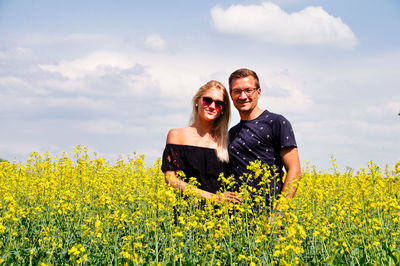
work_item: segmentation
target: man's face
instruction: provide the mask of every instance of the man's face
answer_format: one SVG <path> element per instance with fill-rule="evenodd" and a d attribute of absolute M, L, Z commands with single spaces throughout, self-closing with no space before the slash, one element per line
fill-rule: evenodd
<path fill-rule="evenodd" d="M 240 78 L 232 80 L 230 88 L 230 93 L 232 101 L 236 109 L 241 113 L 250 113 L 257 106 L 259 97 L 260 97 L 261 89 L 256 87 L 254 77 L 249 76 L 244 78 Z"/>

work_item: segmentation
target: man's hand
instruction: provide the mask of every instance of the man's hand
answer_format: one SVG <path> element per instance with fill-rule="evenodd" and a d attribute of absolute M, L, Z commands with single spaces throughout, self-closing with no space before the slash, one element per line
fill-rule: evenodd
<path fill-rule="evenodd" d="M 278 218 L 279 217 L 283 218 L 284 216 L 282 212 L 280 211 L 274 210 L 270 215 L 268 219 L 269 224 L 271 228 L 273 227 L 276 222 Z"/>

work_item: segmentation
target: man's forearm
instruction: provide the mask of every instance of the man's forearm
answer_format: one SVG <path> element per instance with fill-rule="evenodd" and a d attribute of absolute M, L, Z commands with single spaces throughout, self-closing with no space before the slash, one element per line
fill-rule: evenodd
<path fill-rule="evenodd" d="M 295 171 L 288 171 L 282 190 L 282 194 L 286 199 L 290 199 L 294 197 L 297 190 L 298 185 L 301 178 L 301 172 L 299 169 Z M 280 211 L 280 205 L 279 200 L 275 208 L 276 211 Z"/>
<path fill-rule="evenodd" d="M 301 173 L 298 169 L 298 171 L 290 172 L 288 172 L 282 189 L 282 192 L 286 198 L 293 198 L 297 190 L 298 185 L 301 178 Z"/>

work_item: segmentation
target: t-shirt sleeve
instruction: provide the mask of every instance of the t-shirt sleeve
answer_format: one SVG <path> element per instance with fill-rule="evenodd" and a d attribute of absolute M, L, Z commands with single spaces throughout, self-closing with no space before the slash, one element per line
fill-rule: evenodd
<path fill-rule="evenodd" d="M 294 132 L 290 122 L 284 117 L 282 115 L 279 120 L 278 118 L 279 123 L 278 128 L 279 135 L 275 137 L 279 140 L 280 147 L 278 148 L 282 149 L 288 147 L 297 147 L 297 144 L 295 138 Z"/>
<path fill-rule="evenodd" d="M 185 170 L 182 151 L 176 146 L 167 144 L 164 150 L 162 159 L 162 163 L 161 168 L 162 172 L 171 171 Z"/>

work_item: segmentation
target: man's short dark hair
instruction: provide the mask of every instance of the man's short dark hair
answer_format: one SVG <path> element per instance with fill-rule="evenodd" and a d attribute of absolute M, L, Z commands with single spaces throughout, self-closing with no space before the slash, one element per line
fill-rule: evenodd
<path fill-rule="evenodd" d="M 243 78 L 250 76 L 251 76 L 254 78 L 255 82 L 255 86 L 258 88 L 260 87 L 259 83 L 259 79 L 256 73 L 249 69 L 243 68 L 235 71 L 230 75 L 229 80 L 229 86 L 230 90 L 232 89 L 231 86 L 231 84 L 234 79 Z"/>

